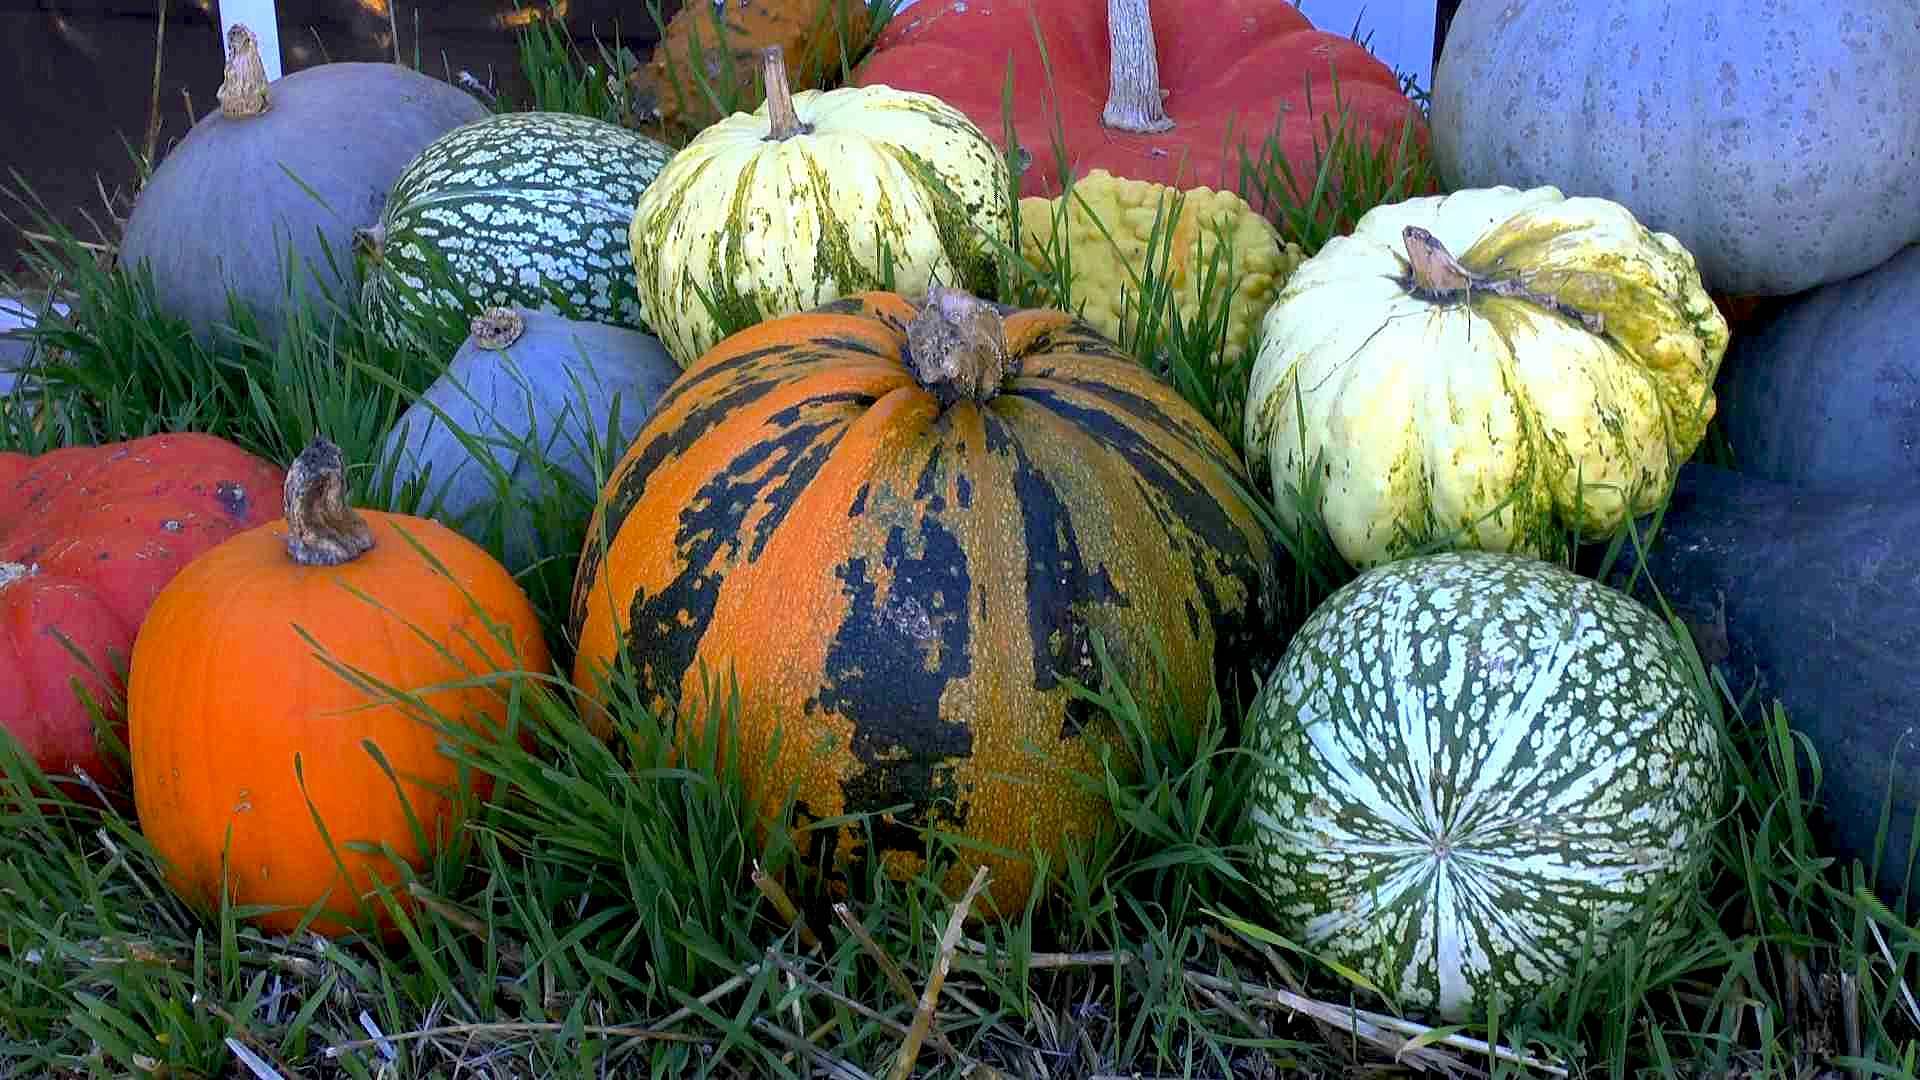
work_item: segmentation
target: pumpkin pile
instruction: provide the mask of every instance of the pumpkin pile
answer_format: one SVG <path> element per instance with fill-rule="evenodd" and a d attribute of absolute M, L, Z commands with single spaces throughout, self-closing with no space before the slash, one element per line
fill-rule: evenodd
<path fill-rule="evenodd" d="M 32 676 L 0 687 L 0 717 L 48 770 L 101 772 L 85 702 L 117 693 L 35 635 L 54 626 L 87 657 L 132 652 L 125 694 L 134 801 L 172 888 L 198 906 L 263 905 L 267 929 L 390 930 L 400 870 L 342 845 L 369 840 L 417 866 L 450 843 L 469 806 L 435 725 L 512 738 L 523 680 L 548 675 L 556 656 L 516 575 L 555 560 L 575 571 L 563 628 L 578 722 L 605 739 L 620 731 L 616 675 L 689 741 L 735 704 L 726 745 L 770 831 L 785 828 L 843 892 L 873 862 L 900 878 L 929 868 L 938 836 L 959 852 L 940 880 L 953 894 L 987 866 L 983 913 L 1022 912 L 1077 845 L 1123 827 L 1090 775 L 1128 773 L 1112 719 L 1088 699 L 1120 679 L 1145 716 L 1205 715 L 1216 687 L 1261 685 L 1235 735 L 1262 760 L 1249 804 L 1255 882 L 1276 927 L 1363 973 L 1415 1010 L 1457 1021 L 1548 990 L 1585 950 L 1605 951 L 1701 873 L 1724 775 L 1717 729 L 1665 623 L 1626 591 L 1557 564 L 1692 491 L 1733 332 L 1712 294 L 1793 290 L 1890 254 L 1841 235 L 1796 268 L 1760 268 L 1714 207 L 1729 191 L 1794 190 L 1776 177 L 1678 194 L 1617 138 L 1597 164 L 1538 134 L 1576 126 L 1500 89 L 1520 78 L 1500 50 L 1541 54 L 1490 3 L 1463 3 L 1436 85 L 1433 142 L 1456 186 L 1374 206 L 1313 253 L 1247 197 L 1242 160 L 1270 152 L 1311 185 L 1324 126 L 1335 118 L 1385 158 L 1426 149 L 1426 121 L 1384 63 L 1270 0 L 924 2 L 896 16 L 845 87 L 819 88 L 816 27 L 832 4 L 770 8 L 757 61 L 762 101 L 725 117 L 678 112 L 695 131 L 680 149 L 601 121 L 549 113 L 410 116 L 408 160 L 371 170 L 378 220 L 355 221 L 360 294 L 392 350 L 430 354 L 446 325 L 469 335 L 383 441 L 381 463 L 426 509 L 351 505 L 341 450 L 318 437 L 285 472 L 203 435 L 0 460 L 0 655 Z M 1173 319 L 1218 323 L 1237 439 L 1171 385 L 1134 341 L 1143 267 L 1165 288 Z M 270 148 L 206 149 L 255 102 L 248 140 L 286 139 L 264 124 L 316 79 L 262 86 L 238 37 L 229 115 L 175 154 L 244 169 Z M 556 473 L 585 491 L 578 547 L 544 550 L 513 516 Z M 1296 552 L 1322 537 L 1351 578 L 1310 612 L 1281 604 Z M 1786 318 L 1751 363 L 1790 370 L 1843 297 Z M 150 187 L 154 215 L 225 186 L 224 176 Z M 687 4 L 662 55 L 724 15 Z M 159 297 L 196 326 L 212 318 L 203 300 Z M 1057 306 L 1027 302 L 1048 275 L 1067 283 Z M 800 53 L 808 87 L 789 86 L 787 54 Z M 132 545 L 161 553 L 126 573 Z M 1903 210 L 1886 227 L 1920 240 Z"/>

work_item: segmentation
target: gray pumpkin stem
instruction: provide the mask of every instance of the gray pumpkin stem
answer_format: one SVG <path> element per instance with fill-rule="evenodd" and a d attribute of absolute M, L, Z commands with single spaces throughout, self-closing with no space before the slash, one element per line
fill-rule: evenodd
<path fill-rule="evenodd" d="M 490 307 L 474 317 L 470 323 L 470 335 L 475 346 L 492 351 L 501 351 L 511 346 L 521 338 L 526 328 L 524 319 L 517 310 L 505 307 Z"/>
<path fill-rule="evenodd" d="M 228 55 L 223 81 L 216 94 L 224 117 L 238 119 L 261 115 L 271 107 L 268 91 L 268 82 L 255 34 L 243 24 L 234 23 L 227 36 Z"/>
<path fill-rule="evenodd" d="M 294 461 L 286 473 L 284 492 L 284 513 L 287 529 L 285 544 L 290 557 L 299 565 L 313 567 L 338 566 L 361 556 L 375 545 L 373 534 L 365 519 L 349 505 L 346 495 L 345 464 L 340 448 L 320 435 Z"/>

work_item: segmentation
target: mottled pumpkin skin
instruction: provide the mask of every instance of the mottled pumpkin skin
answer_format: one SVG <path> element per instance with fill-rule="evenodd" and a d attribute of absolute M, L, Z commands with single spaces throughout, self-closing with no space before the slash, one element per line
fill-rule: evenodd
<path fill-rule="evenodd" d="M 676 701 L 691 725 L 700 722 L 709 675 L 738 679 L 741 764 L 755 793 L 776 803 L 794 783 L 801 822 L 907 804 L 912 810 L 872 826 L 887 870 L 908 875 L 925 859 L 919 828 L 927 822 L 1008 851 L 1048 850 L 1057 870 L 1067 843 L 1091 836 L 1110 813 L 1102 800 L 1075 787 L 1073 773 L 1100 775 L 1097 754 L 1112 725 L 1099 707 L 1071 699 L 1067 679 L 1098 687 L 1095 633 L 1149 710 L 1168 703 L 1193 715 L 1205 709 L 1218 662 L 1260 640 L 1257 608 L 1272 551 L 1229 478 L 1243 473 L 1227 442 L 1172 391 L 1090 328 L 1060 311 L 1008 312 L 1006 342 L 1021 367 L 993 399 L 941 405 L 902 362 L 912 303 L 892 293 L 863 293 L 731 335 L 681 376 L 608 481 L 575 586 L 576 684 L 597 698 L 599 672 L 621 657 L 657 708 Z M 957 892 L 979 861 L 990 866 L 994 906 L 1004 914 L 1024 905 L 1034 880 L 1031 860 L 969 850 L 944 883 Z M 863 833 L 807 832 L 815 862 L 847 871 L 865 857 Z M 779 725 L 785 725 L 776 765 L 760 769 Z M 1167 663 L 1162 672 L 1150 656 L 1154 638 Z"/>

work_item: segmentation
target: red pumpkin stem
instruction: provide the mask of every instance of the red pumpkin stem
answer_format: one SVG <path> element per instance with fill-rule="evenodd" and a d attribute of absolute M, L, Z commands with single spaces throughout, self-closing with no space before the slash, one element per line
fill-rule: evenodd
<path fill-rule="evenodd" d="M 917 381 L 937 397 L 943 408 L 964 399 L 983 403 L 997 394 L 1016 366 L 1007 349 L 1002 318 L 991 305 L 959 289 L 933 285 L 907 329 L 909 362 Z"/>
<path fill-rule="evenodd" d="M 762 74 L 770 129 L 766 139 L 770 141 L 781 141 L 812 131 L 811 126 L 800 121 L 795 109 L 784 63 L 782 46 L 772 45 L 761 50 Z"/>
<path fill-rule="evenodd" d="M 493 351 L 503 350 L 511 346 L 525 333 L 525 319 L 514 309 L 503 307 L 492 307 L 475 316 L 470 324 L 470 334 L 476 346 Z"/>
<path fill-rule="evenodd" d="M 1402 231 L 1410 270 L 1408 286 L 1413 295 L 1435 302 L 1451 303 L 1466 299 L 1474 292 L 1526 301 L 1581 323 L 1591 334 L 1604 333 L 1604 319 L 1601 314 L 1584 310 L 1549 293 L 1535 290 L 1516 280 L 1479 274 L 1468 269 L 1429 231 L 1416 226 L 1409 226 Z"/>
<path fill-rule="evenodd" d="M 375 545 L 369 525 L 347 502 L 344 458 L 339 448 L 324 437 L 316 437 L 287 469 L 284 490 L 284 514 L 287 527 L 286 546 L 291 559 L 302 566 L 321 567 L 342 565 L 362 555 Z"/>
<path fill-rule="evenodd" d="M 223 116 L 237 119 L 258 116 L 270 108 L 267 77 L 254 33 L 243 24 L 235 23 L 227 35 L 228 54 L 223 81 L 216 94 Z"/>
<path fill-rule="evenodd" d="M 1109 0 L 1110 72 L 1109 97 L 1102 114 L 1103 123 L 1110 128 L 1135 133 L 1165 132 L 1175 126 L 1164 110 L 1164 97 L 1159 84 L 1156 50 L 1148 0 Z"/>

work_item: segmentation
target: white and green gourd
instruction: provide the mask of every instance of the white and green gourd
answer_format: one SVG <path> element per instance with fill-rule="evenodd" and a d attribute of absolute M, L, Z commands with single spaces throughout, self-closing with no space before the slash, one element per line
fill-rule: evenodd
<path fill-rule="evenodd" d="M 1625 934 L 1669 928 L 1674 898 L 1693 888 L 1709 853 L 1723 775 L 1718 729 L 1666 624 L 1623 593 L 1548 562 L 1517 555 L 1466 551 L 1407 558 L 1365 572 L 1318 607 L 1290 645 L 1252 711 L 1249 746 L 1262 765 L 1252 793 L 1256 879 L 1268 895 L 1276 929 L 1317 954 L 1358 971 L 1407 1009 L 1455 1023 L 1480 1017 L 1498 994 L 1503 1012 L 1523 1006 L 1580 964 L 1584 947 L 1601 957 Z"/>
<path fill-rule="evenodd" d="M 1000 152 L 964 114 L 934 96 L 878 86 L 790 93 L 779 47 L 761 53 L 767 100 L 755 113 L 736 113 L 707 128 L 683 149 L 640 198 L 632 217 L 630 239 L 639 295 L 657 335 L 684 368 L 724 337 L 774 317 L 805 311 L 852 293 L 886 287 L 915 298 L 936 283 L 989 293 L 998 281 L 992 237 L 1010 243 L 1015 205 Z"/>
<path fill-rule="evenodd" d="M 471 316 L 489 307 L 517 307 L 640 330 L 647 329 L 646 311 L 634 289 L 627 235 L 635 202 L 673 156 L 669 146 L 609 122 L 555 111 L 497 114 L 455 129 L 428 145 L 397 179 L 378 224 L 360 233 L 358 246 L 365 260 L 364 300 L 389 343 L 425 343 L 419 327 L 439 324 L 464 326 Z"/>

